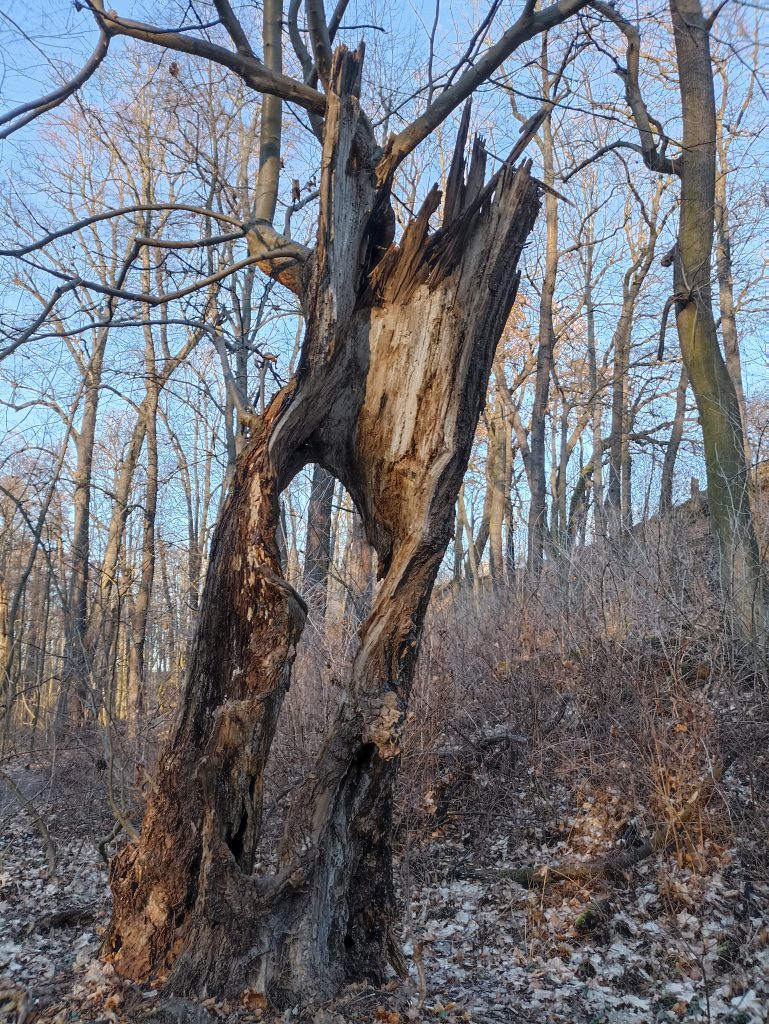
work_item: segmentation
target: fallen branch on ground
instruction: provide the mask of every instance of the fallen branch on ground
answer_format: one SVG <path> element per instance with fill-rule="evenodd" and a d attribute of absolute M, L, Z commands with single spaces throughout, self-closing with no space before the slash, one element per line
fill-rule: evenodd
<path fill-rule="evenodd" d="M 93 907 L 83 906 L 72 906 L 43 916 L 29 926 L 28 932 L 35 930 L 46 932 L 56 928 L 68 927 L 74 925 L 90 923 L 95 918 L 95 911 Z"/>
<path fill-rule="evenodd" d="M 8 787 L 24 810 L 30 814 L 43 839 L 48 867 L 48 878 L 54 873 L 57 861 L 56 848 L 44 820 L 33 804 L 24 794 L 7 772 L 0 768 L 0 780 Z"/>
<path fill-rule="evenodd" d="M 671 844 L 679 827 L 689 821 L 699 809 L 707 804 L 714 790 L 736 758 L 736 754 L 730 753 L 714 766 L 710 776 L 705 779 L 679 812 L 672 820 L 657 828 L 648 840 L 637 848 L 615 857 L 598 858 L 580 863 L 565 863 L 554 865 L 529 865 L 514 870 L 484 871 L 468 871 L 465 876 L 488 880 L 503 878 L 527 887 L 565 880 L 582 881 L 614 877 L 656 853 L 667 849 Z"/>

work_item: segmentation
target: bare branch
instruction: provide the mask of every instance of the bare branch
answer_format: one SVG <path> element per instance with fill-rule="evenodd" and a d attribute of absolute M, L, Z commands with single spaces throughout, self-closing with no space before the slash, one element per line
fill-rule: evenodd
<path fill-rule="evenodd" d="M 332 56 L 331 43 L 324 9 L 323 0 L 306 0 L 306 9 L 309 31 L 317 70 L 324 87 L 328 88 L 329 76 Z"/>
<path fill-rule="evenodd" d="M 304 75 L 305 83 L 312 85 L 312 79 L 315 73 L 315 67 L 311 56 L 302 38 L 298 25 L 298 14 L 303 0 L 290 0 L 287 17 L 287 22 L 289 33 L 289 37 L 296 55 L 300 62 Z"/>
<path fill-rule="evenodd" d="M 450 86 L 463 67 L 471 62 L 486 36 L 488 30 L 501 5 L 502 0 L 492 0 L 487 13 L 481 21 L 472 36 L 463 54 L 453 69 L 449 72 L 446 85 Z"/>
<path fill-rule="evenodd" d="M 284 222 L 283 234 L 286 239 L 290 239 L 291 224 L 291 220 L 294 213 L 298 212 L 311 202 L 317 199 L 320 193 L 318 189 L 314 189 L 303 198 L 296 201 L 287 207 Z"/>
<path fill-rule="evenodd" d="M 218 329 L 208 331 L 219 356 L 225 385 L 233 405 L 237 412 L 240 423 L 248 425 L 257 417 L 256 411 L 241 390 L 233 374 L 224 340 Z"/>
<path fill-rule="evenodd" d="M 730 0 L 721 0 L 714 9 L 710 16 L 706 20 L 706 30 L 709 31 L 713 26 L 719 14 L 729 1 Z"/>
<path fill-rule="evenodd" d="M 74 280 L 63 273 L 50 268 L 36 267 L 58 278 L 66 280 L 68 284 L 82 287 L 94 292 L 134 302 L 144 303 L 150 306 L 161 305 L 183 297 L 221 280 L 251 265 L 264 263 L 268 265 L 275 262 L 294 258 L 292 245 L 283 249 L 261 253 L 245 258 L 230 265 L 217 272 L 175 291 L 157 295 L 135 292 L 80 278 Z"/>
<path fill-rule="evenodd" d="M 666 332 L 671 309 L 676 302 L 682 301 L 686 301 L 686 296 L 676 293 L 668 297 L 664 305 L 661 317 L 657 351 L 656 358 L 658 362 L 662 362 L 664 358 Z"/>
<path fill-rule="evenodd" d="M 0 351 L 0 362 L 10 355 L 32 338 L 39 327 L 43 324 L 62 296 L 66 293 L 75 289 L 80 284 L 80 280 L 74 280 L 65 285 L 57 287 L 39 315 L 35 319 L 29 327 L 16 336 L 15 340 Z"/>
<path fill-rule="evenodd" d="M 107 54 L 109 43 L 109 37 L 106 31 L 102 29 L 94 52 L 78 73 L 60 88 L 39 99 L 27 102 L 0 116 L 0 125 L 9 125 L 0 132 L 0 141 L 6 138 L 42 114 L 58 106 L 77 91 L 95 72 Z"/>
<path fill-rule="evenodd" d="M 678 174 L 678 161 L 665 156 L 668 139 L 659 122 L 650 115 L 642 96 L 640 88 L 639 63 L 640 59 L 640 35 L 637 29 L 610 5 L 602 0 L 590 0 L 590 4 L 596 11 L 615 24 L 625 36 L 627 42 L 626 67 L 617 66 L 616 70 L 624 83 L 626 100 L 639 134 L 641 151 L 645 164 L 649 169 L 668 174 Z M 655 142 L 654 128 L 660 139 L 660 146 Z"/>
<path fill-rule="evenodd" d="M 36 241 L 14 249 L 0 249 L 0 256 L 20 258 L 45 246 L 58 239 L 74 233 L 101 221 L 138 212 L 145 212 L 174 210 L 193 213 L 235 225 L 243 229 L 242 223 L 238 218 L 205 208 L 188 204 L 170 203 L 149 203 L 131 205 L 89 216 L 53 232 Z"/>
<path fill-rule="evenodd" d="M 627 149 L 637 153 L 643 156 L 643 150 L 639 144 L 631 143 L 623 140 L 619 140 L 607 145 L 601 147 L 590 156 L 581 162 L 569 172 L 560 175 L 560 180 L 565 183 L 586 167 L 595 162 L 608 153 L 620 149 Z"/>
<path fill-rule="evenodd" d="M 99 23 L 108 34 L 128 36 L 170 49 L 206 59 L 230 69 L 254 90 L 290 101 L 311 112 L 322 115 L 325 110 L 325 98 L 318 91 L 285 75 L 272 72 L 258 59 L 239 52 L 234 52 L 209 41 L 119 16 L 113 11 L 105 11 L 102 0 L 90 0 L 90 5 Z"/>
<path fill-rule="evenodd" d="M 248 39 L 228 0 L 214 0 L 214 5 L 220 17 L 221 21 L 234 43 L 238 52 L 248 57 L 256 58 Z"/>
<path fill-rule="evenodd" d="M 333 43 L 336 35 L 341 25 L 342 19 L 349 3 L 349 0 L 338 0 L 337 4 L 328 26 L 328 33 L 331 44 Z M 364 27 L 362 26 L 347 26 L 348 29 Z M 378 28 L 378 26 L 368 26 L 366 27 Z M 384 31 L 382 28 L 378 30 Z"/>
<path fill-rule="evenodd" d="M 476 63 L 465 71 L 457 81 L 430 104 L 425 112 L 396 136 L 391 136 L 377 171 L 380 182 L 389 179 L 403 159 L 426 138 L 481 84 L 488 79 L 517 48 L 529 39 L 556 26 L 586 6 L 587 0 L 559 0 L 542 10 L 534 12 L 532 2 L 528 0 L 522 14 L 497 42 L 483 53 Z"/>
<path fill-rule="evenodd" d="M 245 228 L 240 231 L 205 238 L 176 240 L 142 236 L 137 237 L 138 244 L 149 247 L 169 249 L 190 249 L 207 247 L 238 240 L 245 236 Z"/>

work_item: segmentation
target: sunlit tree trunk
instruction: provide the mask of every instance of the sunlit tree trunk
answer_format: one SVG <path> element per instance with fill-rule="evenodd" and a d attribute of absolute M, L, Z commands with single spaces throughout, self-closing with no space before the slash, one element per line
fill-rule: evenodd
<path fill-rule="evenodd" d="M 444 202 L 444 227 L 429 231 L 441 195 L 433 190 L 397 245 L 393 244 L 387 163 L 376 165 L 376 143 L 359 106 L 361 55 L 339 49 L 329 70 L 317 243 L 305 287 L 306 337 L 297 377 L 276 396 L 238 461 L 233 484 L 216 531 L 180 717 L 158 770 L 138 845 L 129 845 L 111 864 L 114 914 L 107 939 L 117 970 L 140 979 L 172 970 L 166 986 L 173 991 L 239 994 L 250 984 L 280 1007 L 327 996 L 356 978 L 382 981 L 387 959 L 403 967 L 393 938 L 394 898 L 390 845 L 393 785 L 417 650 L 429 595 L 453 528 L 455 501 L 468 460 L 495 349 L 516 294 L 518 258 L 534 224 L 539 198 L 526 168 L 504 166 L 491 185 L 483 187 L 485 152 L 477 142 L 466 180 L 463 172 L 467 119 L 463 123 Z M 276 541 L 279 491 L 308 462 L 319 462 L 341 481 L 356 503 L 382 577 L 370 614 L 361 627 L 349 688 L 313 771 L 297 791 L 285 824 L 277 873 L 252 876 L 266 760 L 305 616 L 305 603 L 283 578 Z"/>
<path fill-rule="evenodd" d="M 503 531 L 505 512 L 509 494 L 509 482 L 511 458 L 510 447 L 510 434 L 497 398 L 497 403 L 489 420 L 489 433 L 488 440 L 491 471 L 487 477 L 487 486 L 490 492 L 489 525 L 489 566 L 492 583 L 497 586 L 504 582 L 506 575 L 506 563 L 504 551 Z"/>
<path fill-rule="evenodd" d="M 718 548 L 722 581 L 736 628 L 743 637 L 766 643 L 766 602 L 749 500 L 748 478 L 739 402 L 736 387 L 719 348 L 712 306 L 711 266 L 716 200 L 716 118 L 709 27 L 698 0 L 671 0 L 683 117 L 683 142 L 680 160 L 681 197 L 678 239 L 674 264 L 675 311 L 680 346 L 698 408 L 704 442 L 710 516 Z"/>
<path fill-rule="evenodd" d="M 718 284 L 721 335 L 723 339 L 726 364 L 733 382 L 740 414 L 746 460 L 750 465 L 750 453 L 746 430 L 746 409 L 740 348 L 735 306 L 730 219 L 726 192 L 727 176 L 729 168 L 726 148 L 724 144 L 723 127 L 719 119 L 718 147 L 719 161 L 715 183 L 715 241 L 716 269 Z"/>

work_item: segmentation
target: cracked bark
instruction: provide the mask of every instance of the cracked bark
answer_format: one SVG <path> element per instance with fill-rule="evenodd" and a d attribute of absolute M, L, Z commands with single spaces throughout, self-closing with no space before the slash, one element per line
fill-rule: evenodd
<path fill-rule="evenodd" d="M 453 174 L 441 228 L 430 230 L 441 196 L 434 188 L 397 245 L 393 244 L 389 181 L 376 174 L 380 153 L 359 104 L 362 55 L 339 48 L 332 62 L 324 132 L 317 247 L 304 273 L 303 299 L 307 328 L 297 377 L 271 402 L 258 432 L 239 456 L 232 488 L 216 531 L 179 721 L 161 762 L 138 844 L 126 847 L 111 863 L 114 912 L 106 943 L 117 971 L 137 979 L 165 979 L 168 992 L 237 996 L 247 985 L 265 993 L 274 1007 L 327 998 L 350 980 L 382 981 L 387 961 L 401 963 L 392 935 L 394 908 L 390 839 L 392 787 L 424 615 L 435 577 L 453 529 L 454 507 L 484 399 L 494 351 L 516 295 L 518 261 L 539 209 L 539 195 L 527 166 L 506 166 L 484 187 L 485 151 L 477 140 L 467 175 Z M 314 770 L 299 789 L 287 817 L 276 873 L 259 878 L 251 873 L 260 828 L 263 773 L 307 608 L 282 577 L 277 542 L 280 492 L 304 465 L 317 462 L 340 480 L 355 500 L 383 579 L 360 633 L 350 686 Z M 464 162 L 466 118 L 453 157 L 455 168 Z"/>

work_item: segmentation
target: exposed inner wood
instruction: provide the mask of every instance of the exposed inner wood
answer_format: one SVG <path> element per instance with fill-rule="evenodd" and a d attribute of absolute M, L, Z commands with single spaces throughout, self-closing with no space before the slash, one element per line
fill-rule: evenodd
<path fill-rule="evenodd" d="M 171 992 L 238 995 L 246 986 L 264 992 L 275 1007 L 329 996 L 351 979 L 382 980 L 387 962 L 400 962 L 392 934 L 394 911 L 390 840 L 392 794 L 414 665 L 430 591 L 453 529 L 454 509 L 486 391 L 495 349 L 516 296 L 520 255 L 539 210 L 539 193 L 527 166 L 505 166 L 484 189 L 485 149 L 477 139 L 465 172 L 468 118 L 463 119 L 451 170 L 442 226 L 431 225 L 442 199 L 436 188 L 396 245 L 388 184 L 376 181 L 378 148 L 359 104 L 362 53 L 338 49 L 329 70 L 316 249 L 304 268 L 303 302 L 308 326 L 297 376 L 275 399 L 238 460 L 233 486 L 216 531 L 180 718 L 159 769 L 138 844 L 126 847 L 111 864 L 115 911 L 106 942 L 116 969 L 132 979 L 164 979 Z M 331 472 L 353 496 L 383 579 L 370 613 L 361 626 L 350 686 L 314 769 L 297 793 L 286 821 L 277 873 L 259 878 L 251 873 L 260 828 L 264 770 L 305 617 L 305 602 L 281 576 L 277 545 L 278 495 L 299 469 L 313 461 Z"/>

